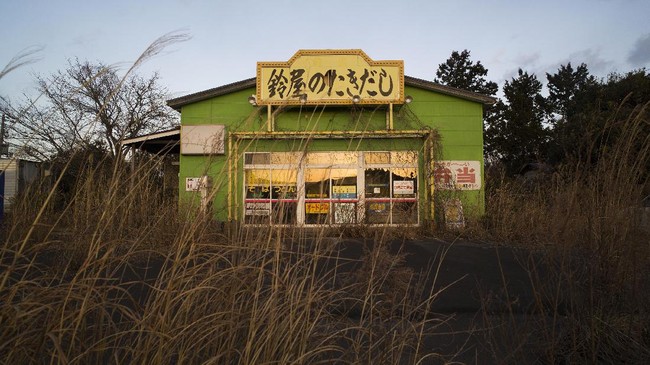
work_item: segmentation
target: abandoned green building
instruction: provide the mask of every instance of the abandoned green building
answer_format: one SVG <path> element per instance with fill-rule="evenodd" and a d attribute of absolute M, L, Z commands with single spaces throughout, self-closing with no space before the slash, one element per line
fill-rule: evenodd
<path fill-rule="evenodd" d="M 374 61 L 360 50 L 300 50 L 286 62 L 258 62 L 256 77 L 170 100 L 167 104 L 181 113 L 180 135 L 179 200 L 182 205 L 196 204 L 220 221 L 234 221 L 247 225 L 278 225 L 305 226 L 362 224 L 418 226 L 441 218 L 440 206 L 449 201 L 461 202 L 465 216 L 482 214 L 484 210 L 483 107 L 495 101 L 490 97 L 405 76 L 403 61 Z"/>

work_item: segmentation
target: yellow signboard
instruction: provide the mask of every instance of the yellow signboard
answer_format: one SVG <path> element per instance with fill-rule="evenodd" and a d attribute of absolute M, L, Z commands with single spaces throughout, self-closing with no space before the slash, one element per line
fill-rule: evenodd
<path fill-rule="evenodd" d="M 349 185 L 351 186 L 344 185 L 346 186 L 334 186 L 332 187 L 334 195 L 335 194 L 356 194 L 356 186 L 354 185 Z"/>
<path fill-rule="evenodd" d="M 373 61 L 362 50 L 300 50 L 287 62 L 257 62 L 257 105 L 269 105 L 370 104 L 402 104 L 404 100 L 404 83 L 403 60 Z"/>
<path fill-rule="evenodd" d="M 329 203 L 305 203 L 305 210 L 307 214 L 328 214 L 329 212 Z"/>

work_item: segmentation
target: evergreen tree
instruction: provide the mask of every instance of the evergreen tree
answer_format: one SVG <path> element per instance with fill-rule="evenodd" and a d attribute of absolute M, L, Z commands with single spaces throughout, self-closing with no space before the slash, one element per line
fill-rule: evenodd
<path fill-rule="evenodd" d="M 486 154 L 490 157 L 500 160 L 510 174 L 517 173 L 525 163 L 533 161 L 540 161 L 545 159 L 545 146 L 548 141 L 549 131 L 543 126 L 547 112 L 546 100 L 541 94 L 542 84 L 534 74 L 529 74 L 519 68 L 517 77 L 505 83 L 503 90 L 506 103 L 499 101 L 494 108 L 494 117 L 486 120 Z"/>
<path fill-rule="evenodd" d="M 588 133 L 589 126 L 593 120 L 593 106 L 598 99 L 598 91 L 600 86 L 595 78 L 590 74 L 585 63 L 581 64 L 574 70 L 570 62 L 566 65 L 561 65 L 555 74 L 546 74 L 549 92 L 548 102 L 551 115 L 549 122 L 553 127 L 547 153 L 550 163 L 558 163 L 564 161 L 568 155 L 573 154 L 581 148 L 580 146 L 586 142 L 585 137 Z"/>
<path fill-rule="evenodd" d="M 461 52 L 453 51 L 450 57 L 445 63 L 439 64 L 434 82 L 486 95 L 493 96 L 498 92 L 498 85 L 494 82 L 486 80 L 488 71 L 478 60 L 475 64 L 470 58 L 470 51 L 464 50 Z"/>
<path fill-rule="evenodd" d="M 556 74 L 546 74 L 548 82 L 547 86 L 549 90 L 548 102 L 552 112 L 558 114 L 562 119 L 566 119 L 568 115 L 576 113 L 577 97 L 588 88 L 597 85 L 596 78 L 589 74 L 586 64 L 582 63 L 574 70 L 570 62 L 566 65 L 561 65 Z"/>

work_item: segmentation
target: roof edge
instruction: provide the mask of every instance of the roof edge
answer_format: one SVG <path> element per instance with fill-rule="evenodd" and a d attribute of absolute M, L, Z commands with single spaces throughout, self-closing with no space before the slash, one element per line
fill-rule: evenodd
<path fill-rule="evenodd" d="M 210 89 L 167 100 L 167 105 L 178 111 L 184 106 L 193 103 L 202 101 L 211 98 L 242 90 L 256 86 L 256 78 L 251 78 Z M 491 105 L 497 102 L 495 98 L 481 94 L 465 90 L 443 85 L 433 82 L 405 75 L 404 78 L 405 86 L 412 86 L 467 100 L 480 103 L 484 105 Z"/>
<path fill-rule="evenodd" d="M 223 95 L 256 86 L 256 78 L 250 78 L 244 80 L 198 92 L 167 100 L 167 105 L 174 109 L 179 111 L 182 106 L 201 101 L 214 97 Z"/>
<path fill-rule="evenodd" d="M 144 142 L 157 139 L 176 135 L 180 135 L 180 125 L 171 129 L 165 130 L 163 131 L 155 132 L 144 135 L 122 140 L 120 143 L 123 146 L 140 142 Z"/>
<path fill-rule="evenodd" d="M 467 100 L 481 103 L 485 105 L 491 105 L 496 103 L 496 99 L 492 97 L 482 94 L 437 83 L 405 75 L 405 85 L 416 87 L 441 93 L 446 95 L 458 97 Z"/>

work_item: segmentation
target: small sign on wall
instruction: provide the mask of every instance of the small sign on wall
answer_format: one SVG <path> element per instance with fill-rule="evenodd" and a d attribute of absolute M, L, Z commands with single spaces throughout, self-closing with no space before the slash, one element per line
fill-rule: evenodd
<path fill-rule="evenodd" d="M 195 178 L 187 178 L 185 179 L 186 185 L 185 191 L 199 191 L 201 178 L 197 177 L 193 177 Z"/>
<path fill-rule="evenodd" d="M 196 192 L 201 190 L 201 188 L 209 189 L 211 186 L 211 181 L 210 177 L 206 176 L 201 176 L 203 177 L 189 177 L 185 179 L 186 185 L 185 191 L 192 191 Z"/>
<path fill-rule="evenodd" d="M 185 126 L 181 126 L 181 154 L 188 155 L 200 155 L 221 154 L 225 153 L 225 125 L 187 125 Z"/>
<path fill-rule="evenodd" d="M 435 188 L 443 190 L 481 190 L 481 165 L 480 161 L 436 161 L 434 171 Z"/>

